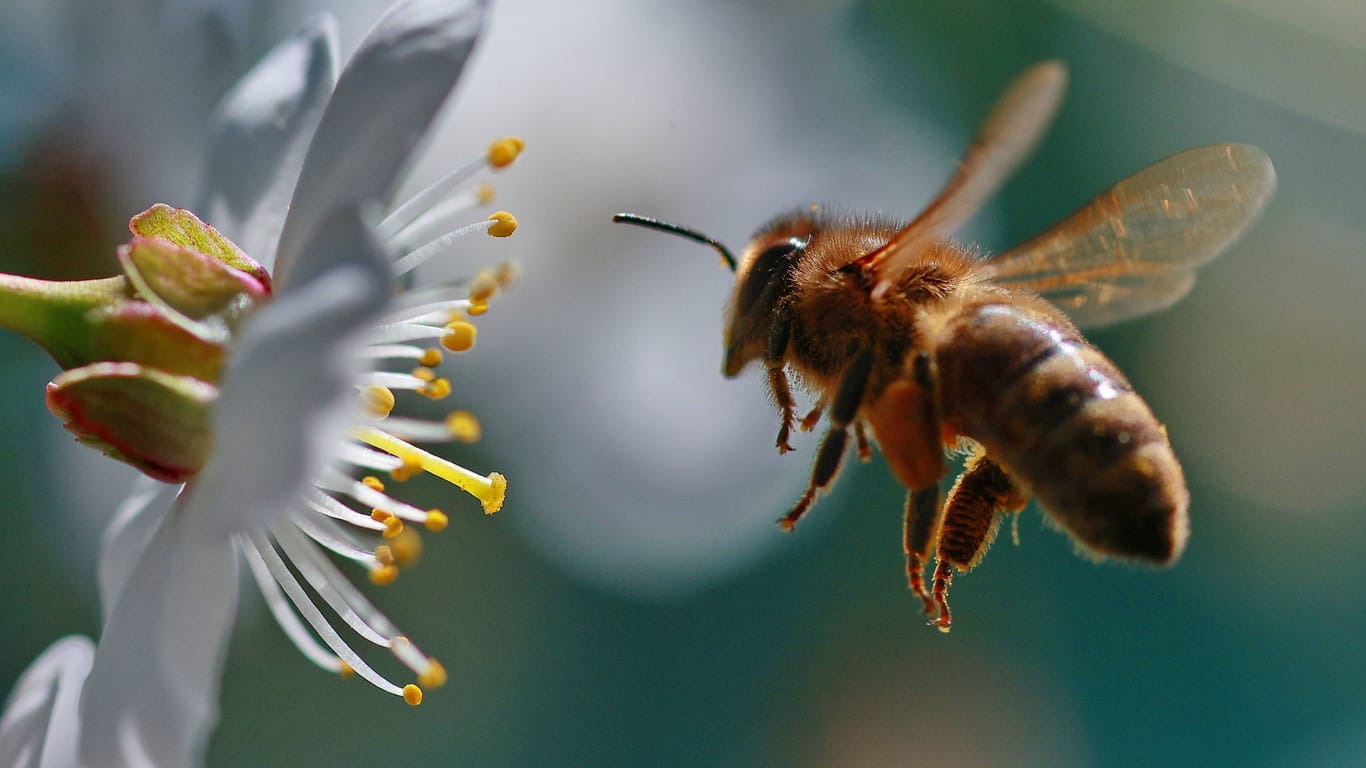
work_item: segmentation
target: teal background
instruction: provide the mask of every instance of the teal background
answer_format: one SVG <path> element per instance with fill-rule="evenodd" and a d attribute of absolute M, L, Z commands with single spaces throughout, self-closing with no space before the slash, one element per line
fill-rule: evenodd
<path fill-rule="evenodd" d="M 1366 764 L 1366 563 L 1360 515 L 1366 510 L 1366 224 L 1366 120 L 1366 27 L 1353 3 L 1318 3 L 1296 15 L 1263 3 L 905 2 L 560 4 L 510 0 L 497 6 L 483 47 L 431 152 L 458 158 L 508 129 L 528 135 L 527 158 L 498 188 L 525 226 L 507 247 L 482 244 L 454 272 L 516 253 L 527 277 L 481 324 L 480 348 L 457 362 L 459 402 L 482 416 L 487 439 L 457 460 L 511 478 L 508 506 L 492 519 L 435 485 L 415 485 L 413 496 L 450 506 L 451 528 L 428 539 L 424 562 L 376 598 L 405 630 L 446 664 L 452 683 L 412 711 L 362 684 L 319 675 L 287 642 L 248 585 L 226 667 L 209 765 L 780 766 L 1346 766 Z M 619 208 L 666 216 L 738 244 L 770 214 L 816 199 L 913 215 L 948 171 L 979 118 L 1011 75 L 1041 58 L 1065 59 L 1074 78 L 1058 122 L 1036 155 L 965 234 L 997 250 L 1036 232 L 1117 179 L 1188 146 L 1234 140 L 1265 147 L 1281 175 L 1272 208 L 1239 245 L 1204 271 L 1193 295 L 1173 311 L 1094 334 L 1167 424 L 1191 483 L 1193 536 L 1183 561 L 1168 571 L 1087 562 L 1031 508 L 1020 517 L 1020 547 L 1003 534 L 980 568 L 954 582 L 955 631 L 945 637 L 927 627 L 901 577 L 901 491 L 880 460 L 850 467 L 792 537 L 766 528 L 800 490 L 816 440 L 804 435 L 795 454 L 728 475 L 726 462 L 769 452 L 775 422 L 757 376 L 719 385 L 719 311 L 728 279 L 691 246 L 618 231 L 606 221 Z M 99 528 L 128 487 L 129 475 L 73 452 L 41 401 L 53 364 L 18 338 L 0 333 L 0 585 L 0 688 L 7 690 L 33 657 L 62 634 L 98 632 L 93 570 Z M 64 143 L 60 94 L 88 62 L 43 63 L 6 38 L 0 66 L 0 115 L 28 115 L 0 123 L 0 270 L 77 278 L 108 274 L 123 224 L 157 178 L 130 180 L 88 145 Z M 631 557 L 556 534 L 555 520 L 609 541 L 617 522 L 660 514 L 734 544 L 712 564 L 692 554 Z M 236 53 L 215 70 L 220 87 L 315 6 L 280 6 L 239 26 Z M 727 408 L 755 414 L 762 426 L 675 443 L 655 424 Z M 700 453 L 717 484 L 752 489 L 693 503 L 684 464 Z M 651 384 L 638 348 L 680 359 L 698 342 L 701 361 Z M 353 47 L 382 5 L 341 6 L 343 47 Z M 605 503 L 592 494 L 606 484 L 631 485 L 638 502 Z M 193 186 L 179 167 L 163 173 L 172 203 Z M 660 73 L 654 90 L 635 85 L 623 60 Z M 632 344 L 648 321 L 681 329 Z M 610 451 L 639 453 L 642 463 L 619 472 Z M 205 97 L 181 114 L 193 126 L 213 101 Z M 638 300 L 652 318 L 610 314 Z M 439 174 L 440 159 L 414 176 Z"/>

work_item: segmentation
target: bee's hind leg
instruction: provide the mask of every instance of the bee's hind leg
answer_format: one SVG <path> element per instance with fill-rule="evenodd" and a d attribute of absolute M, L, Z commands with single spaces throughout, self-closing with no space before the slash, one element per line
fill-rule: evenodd
<path fill-rule="evenodd" d="M 1028 497 L 997 463 L 980 451 L 973 456 L 949 493 L 938 541 L 938 560 L 933 579 L 933 597 L 939 613 L 932 623 L 942 631 L 949 631 L 952 622 L 947 597 L 954 570 L 966 572 L 978 564 L 993 542 L 1002 518 L 1006 512 L 1019 512 L 1027 503 Z"/>

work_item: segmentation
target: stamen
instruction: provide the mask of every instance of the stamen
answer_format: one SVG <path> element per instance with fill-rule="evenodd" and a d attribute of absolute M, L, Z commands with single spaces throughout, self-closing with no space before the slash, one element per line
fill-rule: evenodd
<path fill-rule="evenodd" d="M 403 463 L 391 455 L 349 442 L 343 441 L 337 445 L 335 458 L 361 468 L 382 472 L 389 472 Z M 396 421 L 400 422 L 408 420 L 391 418 L 385 421 L 386 425 Z"/>
<path fill-rule="evenodd" d="M 327 473 L 324 482 L 329 489 L 349 496 L 358 502 L 372 508 L 372 518 L 378 520 L 383 526 L 390 526 L 389 520 L 405 520 L 425 525 L 428 517 L 428 512 L 398 500 L 374 488 L 363 481 L 353 481 L 333 471 Z M 383 517 L 374 514 L 383 512 Z"/>
<path fill-rule="evenodd" d="M 416 371 L 431 371 L 419 368 L 412 374 L 384 371 L 373 371 L 363 374 L 363 379 L 371 386 L 378 386 L 390 389 L 407 390 L 421 390 L 427 387 L 436 378 L 433 374 L 430 379 L 423 375 L 418 375 Z"/>
<path fill-rule="evenodd" d="M 455 441 L 467 443 L 477 442 L 482 436 L 481 427 L 476 416 L 467 411 L 457 411 L 450 413 L 443 421 L 431 421 L 401 417 L 392 417 L 384 421 L 384 430 L 390 434 L 410 442 L 421 442 L 425 443 Z M 399 461 L 388 454 L 382 454 L 388 459 Z"/>
<path fill-rule="evenodd" d="M 524 148 L 524 141 L 518 136 L 508 136 L 494 142 L 490 145 L 487 156 L 489 164 L 494 168 L 501 169 L 513 163 Z"/>
<path fill-rule="evenodd" d="M 412 359 L 427 367 L 434 367 L 441 364 L 442 358 L 440 350 L 433 347 L 422 347 L 414 345 L 400 344 L 381 344 L 363 347 L 357 350 L 357 356 L 363 359 L 371 360 L 390 359 Z"/>
<path fill-rule="evenodd" d="M 487 476 L 480 475 L 410 444 L 374 427 L 362 426 L 353 430 L 353 437 L 380 450 L 386 451 L 403 460 L 406 465 L 414 465 L 451 483 L 479 499 L 486 514 L 493 514 L 500 509 L 504 501 L 507 481 L 503 475 L 494 472 Z"/>
<path fill-rule="evenodd" d="M 452 286 L 438 294 L 440 298 L 431 298 L 424 302 L 412 304 L 390 314 L 391 322 L 410 324 L 444 325 L 450 321 L 452 315 L 459 316 L 459 311 L 468 307 L 471 303 L 468 298 L 451 298 L 454 291 L 467 292 L 463 285 L 459 287 Z"/>
<path fill-rule="evenodd" d="M 394 561 L 393 565 L 400 569 L 412 567 L 420 560 L 423 549 L 422 537 L 412 528 L 405 528 L 390 541 L 389 545 Z"/>
<path fill-rule="evenodd" d="M 507 289 L 520 280 L 521 272 L 520 266 L 516 261 L 508 260 L 499 264 L 495 272 L 495 277 L 500 287 L 504 289 Z"/>
<path fill-rule="evenodd" d="M 495 222 L 488 230 L 488 234 L 493 237 L 497 237 L 501 238 L 509 236 L 515 232 L 517 227 L 517 220 L 512 214 L 506 211 L 497 211 L 489 217 L 489 220 Z"/>
<path fill-rule="evenodd" d="M 418 706 L 422 703 L 423 694 L 422 690 L 415 684 L 406 684 L 402 690 L 402 696 L 407 704 L 414 707 Z"/>
<path fill-rule="evenodd" d="M 383 525 L 375 521 L 370 517 L 355 511 L 335 499 L 316 489 L 311 489 L 306 492 L 304 501 L 310 508 L 324 515 L 360 528 L 375 531 L 383 531 Z"/>
<path fill-rule="evenodd" d="M 413 195 L 384 218 L 377 227 L 377 231 L 381 238 L 388 239 L 396 235 L 463 182 L 485 167 L 486 158 L 479 158 L 453 170 Z"/>
<path fill-rule="evenodd" d="M 304 592 L 302 588 L 271 545 L 261 534 L 257 533 L 244 537 L 251 545 L 242 547 L 248 561 L 260 560 L 294 607 L 327 647 L 364 679 L 387 693 L 394 695 L 403 695 L 404 691 L 373 670 L 340 636 L 331 626 Z"/>
<path fill-rule="evenodd" d="M 463 320 L 451 321 L 446 327 L 449 331 L 441 337 L 440 343 L 446 350 L 457 353 L 468 351 L 474 346 L 477 336 L 477 329 L 474 324 Z"/>
<path fill-rule="evenodd" d="M 458 442 L 471 443 L 479 441 L 482 435 L 480 423 L 475 416 L 467 411 L 457 411 L 448 415 L 445 423 L 451 433 Z"/>
<path fill-rule="evenodd" d="M 439 687 L 445 683 L 445 669 L 434 659 L 427 656 L 404 636 L 394 637 L 391 651 L 398 660 L 418 675 L 419 682 L 430 687 Z M 423 682 L 424 676 L 429 681 Z"/>
<path fill-rule="evenodd" d="M 326 671 L 337 673 L 346 678 L 355 670 L 320 644 L 304 626 L 298 616 L 291 607 L 268 568 L 249 542 L 237 536 L 237 543 L 268 608 L 287 637 L 308 660 Z"/>
<path fill-rule="evenodd" d="M 432 400 L 439 400 L 443 399 L 451 394 L 452 388 L 449 381 L 444 378 L 436 378 L 430 382 L 424 387 L 418 390 L 418 393 Z"/>
<path fill-rule="evenodd" d="M 288 525 L 279 525 L 272 528 L 278 545 L 311 587 L 353 631 L 373 644 L 383 647 L 389 647 L 392 635 L 386 636 L 373 627 L 351 606 L 346 597 L 336 586 L 343 583 L 350 585 L 349 580 Z"/>
<path fill-rule="evenodd" d="M 444 319 L 441 319 L 442 325 L 430 325 L 421 323 L 403 322 L 397 322 L 375 326 L 366 332 L 364 344 L 374 345 L 413 341 L 421 339 L 438 339 L 448 331 L 444 326 Z"/>
<path fill-rule="evenodd" d="M 479 231 L 491 232 L 494 227 L 498 226 L 499 221 L 492 217 L 488 220 L 477 222 L 455 229 L 431 240 L 410 252 L 394 262 L 393 269 L 396 276 L 405 274 L 465 237 Z"/>
<path fill-rule="evenodd" d="M 381 419 L 388 417 L 395 405 L 395 398 L 393 393 L 388 387 L 378 384 L 371 384 L 364 387 L 361 391 L 361 398 L 364 409 L 370 414 Z"/>
<path fill-rule="evenodd" d="M 500 286 L 495 273 L 491 270 L 483 270 L 477 274 L 469 289 L 469 298 L 472 305 L 483 304 L 488 304 L 496 294 Z"/>
<path fill-rule="evenodd" d="M 447 681 L 447 674 L 443 665 L 433 659 L 428 658 L 428 668 L 418 675 L 418 683 L 423 686 L 430 689 L 438 688 L 444 686 Z"/>
<path fill-rule="evenodd" d="M 361 564 L 369 570 L 387 563 L 381 562 L 376 554 L 360 546 L 344 529 L 332 522 L 331 518 L 307 514 L 296 514 L 291 517 L 294 524 L 315 542 L 340 556 Z"/>

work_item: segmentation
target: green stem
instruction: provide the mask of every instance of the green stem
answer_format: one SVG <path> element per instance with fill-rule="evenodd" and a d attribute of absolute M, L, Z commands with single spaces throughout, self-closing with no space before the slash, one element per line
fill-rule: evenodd
<path fill-rule="evenodd" d="M 90 325 L 85 316 L 92 310 L 128 299 L 131 295 L 127 280 L 123 276 L 83 281 L 49 281 L 0 273 L 0 327 L 16 332 L 41 346 L 64 368 L 82 364 L 82 351 L 89 343 Z"/>

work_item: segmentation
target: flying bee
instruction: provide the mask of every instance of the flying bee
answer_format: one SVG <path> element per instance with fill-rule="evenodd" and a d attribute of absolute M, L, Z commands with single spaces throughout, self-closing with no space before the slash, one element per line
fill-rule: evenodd
<path fill-rule="evenodd" d="M 786 453 L 793 428 L 811 429 L 825 413 L 830 425 L 819 446 L 808 488 L 778 524 L 790 531 L 838 472 L 852 434 L 863 459 L 878 445 L 896 478 L 908 489 L 903 534 L 907 581 L 942 632 L 952 625 L 947 593 L 955 570 L 965 572 L 982 560 L 1005 513 L 1020 512 L 1032 497 L 1086 554 L 1166 565 L 1179 559 L 1188 538 L 1189 491 L 1165 429 L 1114 363 L 1081 335 L 1077 326 L 1100 326 L 1164 309 L 1192 290 L 1195 270 L 1225 249 L 1260 213 L 1275 188 L 1275 173 L 1267 154 L 1251 145 L 1223 144 L 1186 150 L 1126 178 L 1041 235 L 989 259 L 947 238 L 986 200 L 1038 142 L 1060 103 L 1068 75 L 1060 62 L 1045 62 L 1028 69 L 1007 89 L 980 128 L 957 171 L 924 212 L 907 224 L 878 215 L 832 216 L 811 208 L 780 216 L 759 230 L 737 261 L 720 242 L 688 229 L 630 213 L 613 219 L 679 235 L 713 246 L 737 275 L 726 318 L 724 374 L 732 378 L 753 361 L 762 362 L 781 418 L 776 446 Z M 940 504 L 946 449 L 970 447 L 966 468 Z M 788 370 L 815 397 L 815 408 L 798 423 Z M 937 560 L 928 589 L 923 572 L 932 553 Z"/>

